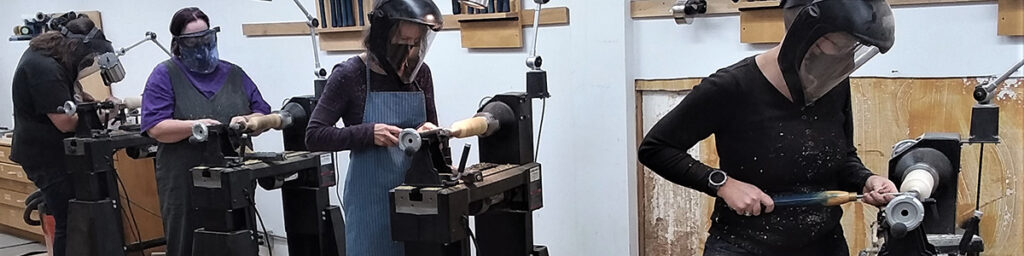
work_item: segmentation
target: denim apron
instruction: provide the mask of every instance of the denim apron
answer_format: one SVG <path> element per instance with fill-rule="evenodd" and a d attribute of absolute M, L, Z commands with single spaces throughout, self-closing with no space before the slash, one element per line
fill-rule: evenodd
<path fill-rule="evenodd" d="M 375 145 L 367 149 L 352 151 L 344 192 L 347 255 L 368 256 L 404 256 L 403 244 L 391 239 L 389 195 L 390 190 L 402 184 L 411 161 L 410 157 L 396 147 L 381 147 Z M 426 121 L 425 97 L 422 91 L 406 92 L 372 92 L 370 85 L 370 69 L 366 68 L 366 98 L 362 123 L 367 124 L 380 123 L 403 128 L 415 128 Z"/>

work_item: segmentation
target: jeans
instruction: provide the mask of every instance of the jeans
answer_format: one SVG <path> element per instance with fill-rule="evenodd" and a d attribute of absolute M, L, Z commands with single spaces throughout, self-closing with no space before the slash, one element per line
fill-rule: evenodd
<path fill-rule="evenodd" d="M 62 256 L 66 255 L 66 250 L 68 218 L 68 210 L 69 200 L 74 199 L 74 185 L 69 177 L 53 182 L 41 189 L 45 203 L 45 208 L 48 214 L 53 215 L 55 222 L 55 231 L 53 239 L 53 256 Z M 37 185 L 49 183 L 45 181 L 34 181 Z"/>

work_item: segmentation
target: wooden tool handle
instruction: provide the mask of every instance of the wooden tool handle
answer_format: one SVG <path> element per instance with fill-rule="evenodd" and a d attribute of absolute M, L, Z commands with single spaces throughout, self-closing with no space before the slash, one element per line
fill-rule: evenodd
<path fill-rule="evenodd" d="M 488 126 L 487 119 L 484 117 L 475 117 L 467 119 L 461 120 L 454 123 L 450 126 L 451 135 L 456 138 L 463 138 L 480 135 L 486 133 Z"/>
<path fill-rule="evenodd" d="M 844 204 L 850 202 L 857 201 L 858 199 L 857 193 L 842 191 L 825 191 L 821 193 L 827 198 L 827 199 L 824 205 L 829 206 L 835 206 Z"/>
<path fill-rule="evenodd" d="M 259 116 L 249 118 L 246 123 L 245 130 L 250 131 L 259 131 L 269 129 L 280 129 L 282 122 L 282 118 L 280 114 L 271 114 L 267 115 Z"/>

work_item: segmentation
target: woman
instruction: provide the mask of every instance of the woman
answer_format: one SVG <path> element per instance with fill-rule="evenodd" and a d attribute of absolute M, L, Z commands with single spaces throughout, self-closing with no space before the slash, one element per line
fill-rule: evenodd
<path fill-rule="evenodd" d="M 432 0 L 384 0 L 376 3 L 374 10 L 369 14 L 371 26 L 363 43 L 368 51 L 335 66 L 308 126 L 306 142 L 309 150 L 324 151 L 352 150 L 351 159 L 344 193 L 347 255 L 404 255 L 402 244 L 391 240 L 388 191 L 402 183 L 409 160 L 396 147 L 398 134 L 402 128 L 434 129 L 437 118 L 433 97 L 433 86 L 430 70 L 422 61 L 434 33 L 442 28 L 442 15 Z M 334 127 L 340 118 L 345 124 L 344 128 Z"/>
<path fill-rule="evenodd" d="M 78 121 L 77 115 L 69 116 L 57 110 L 66 101 L 91 101 L 91 97 L 75 85 L 79 72 L 92 65 L 97 53 L 112 52 L 111 44 L 89 18 L 83 15 L 74 17 L 61 16 L 66 24 L 56 24 L 63 29 L 42 34 L 31 40 L 29 47 L 24 53 L 15 71 L 12 86 L 15 126 L 11 159 L 21 165 L 29 178 L 41 190 L 49 213 L 55 218 L 55 233 L 52 247 L 54 255 L 65 256 L 67 231 L 68 201 L 74 197 L 74 187 L 66 170 L 63 144 L 62 139 L 72 136 Z"/>
<path fill-rule="evenodd" d="M 190 256 L 195 222 L 191 218 L 190 192 L 192 188 L 190 169 L 199 164 L 200 156 L 205 153 L 198 145 L 191 144 L 186 140 L 191 134 L 191 126 L 196 123 L 211 125 L 226 123 L 244 123 L 248 118 L 269 113 L 271 108 L 264 100 L 255 84 L 240 67 L 218 58 L 216 35 L 220 28 L 209 28 L 209 17 L 196 7 L 188 7 L 180 10 L 173 15 L 169 29 L 173 37 L 171 47 L 175 57 L 158 65 L 150 75 L 143 94 L 142 107 L 142 129 L 144 133 L 160 142 L 156 160 L 156 176 L 165 236 L 167 240 L 167 256 Z"/>

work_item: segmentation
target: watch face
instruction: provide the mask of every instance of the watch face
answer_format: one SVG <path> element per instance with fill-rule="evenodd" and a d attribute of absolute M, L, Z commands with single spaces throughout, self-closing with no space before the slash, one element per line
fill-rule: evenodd
<path fill-rule="evenodd" d="M 715 171 L 714 173 L 713 171 L 709 177 L 709 181 L 714 185 L 719 186 L 724 184 L 726 178 L 726 174 L 724 172 L 720 171 Z"/>

